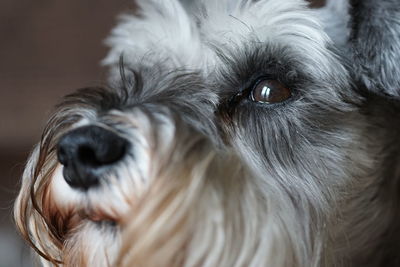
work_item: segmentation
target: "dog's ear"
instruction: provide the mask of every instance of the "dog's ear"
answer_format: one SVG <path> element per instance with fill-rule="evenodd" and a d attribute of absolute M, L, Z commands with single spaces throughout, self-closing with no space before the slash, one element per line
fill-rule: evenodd
<path fill-rule="evenodd" d="M 357 81 L 370 90 L 376 93 L 397 97 L 400 97 L 400 1 L 396 0 L 383 0 L 379 1 L 373 0 L 350 0 L 350 34 L 349 45 L 352 56 L 353 64 Z"/>
<path fill-rule="evenodd" d="M 165 55 L 170 56 L 179 55 L 173 59 L 177 61 L 189 61 L 193 56 L 193 52 L 199 45 L 197 32 L 193 23 L 181 3 L 177 0 L 140 0 L 136 2 L 137 10 L 132 14 L 126 14 L 121 16 L 118 24 L 113 30 L 106 42 L 111 48 L 107 57 L 103 60 L 103 64 L 108 65 L 118 64 L 121 55 L 128 59 L 126 62 L 149 61 L 155 56 L 158 57 Z"/>

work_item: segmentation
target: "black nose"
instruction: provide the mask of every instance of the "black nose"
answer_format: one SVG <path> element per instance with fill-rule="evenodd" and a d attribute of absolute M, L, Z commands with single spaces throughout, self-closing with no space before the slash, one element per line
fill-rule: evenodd
<path fill-rule="evenodd" d="M 62 136 L 58 144 L 57 154 L 59 162 L 64 165 L 63 172 L 64 179 L 71 187 L 87 191 L 90 188 L 99 184 L 99 180 L 112 164 L 116 163 L 123 158 L 127 149 L 128 141 L 113 132 L 97 126 L 84 126 L 71 131 Z"/>

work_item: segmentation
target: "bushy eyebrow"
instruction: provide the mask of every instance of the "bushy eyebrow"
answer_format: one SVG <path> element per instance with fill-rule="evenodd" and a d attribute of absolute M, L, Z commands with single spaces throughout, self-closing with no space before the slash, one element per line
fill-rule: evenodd
<path fill-rule="evenodd" d="M 63 107 L 67 106 L 79 108 L 84 108 L 93 110 L 99 112 L 114 109 L 118 109 L 122 103 L 122 99 L 118 92 L 107 87 L 97 86 L 92 87 L 87 87 L 76 90 L 75 92 L 64 97 L 63 100 L 57 107 Z"/>

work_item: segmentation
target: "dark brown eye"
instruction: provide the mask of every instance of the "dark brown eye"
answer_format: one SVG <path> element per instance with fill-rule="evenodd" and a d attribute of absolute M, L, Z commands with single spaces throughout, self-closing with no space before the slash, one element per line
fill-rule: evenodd
<path fill-rule="evenodd" d="M 276 80 L 269 80 L 265 79 L 267 80 L 262 80 L 255 85 L 251 92 L 250 96 L 252 101 L 263 103 L 270 103 L 268 104 L 278 103 L 282 102 L 288 99 L 292 96 L 291 90 L 284 85 L 280 82 Z"/>

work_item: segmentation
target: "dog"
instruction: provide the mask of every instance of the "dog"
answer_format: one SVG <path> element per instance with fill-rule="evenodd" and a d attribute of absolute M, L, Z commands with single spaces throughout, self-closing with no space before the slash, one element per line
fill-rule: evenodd
<path fill-rule="evenodd" d="M 138 0 L 136 13 L 123 15 L 107 40 L 110 50 L 103 63 L 110 68 L 108 86 L 82 89 L 64 98 L 47 124 L 40 142 L 33 150 L 24 172 L 14 211 L 17 228 L 39 257 L 43 266 L 269 266 L 278 267 L 301 266 L 400 266 L 400 163 L 400 66 L 400 2 L 393 0 L 331 0 L 322 9 L 310 9 L 303 0 L 205 0 L 180 2 L 176 0 Z"/>

